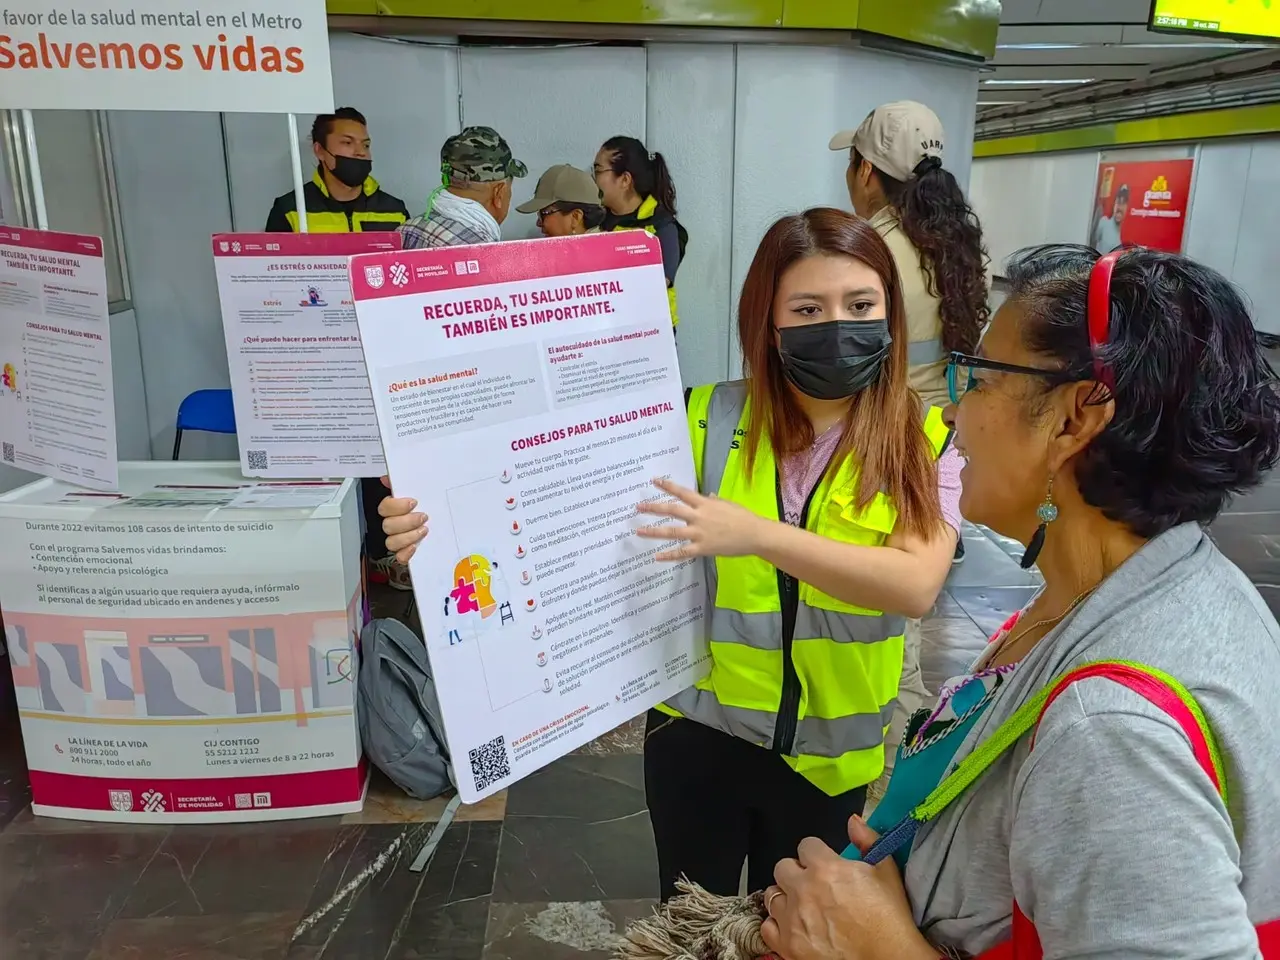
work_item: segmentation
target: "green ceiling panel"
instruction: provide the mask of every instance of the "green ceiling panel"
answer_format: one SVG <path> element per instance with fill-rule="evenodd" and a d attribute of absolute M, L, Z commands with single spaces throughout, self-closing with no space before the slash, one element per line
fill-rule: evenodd
<path fill-rule="evenodd" d="M 1000 0 L 328 0 L 328 12 L 335 14 L 484 21 L 497 20 L 542 23 L 575 23 L 697 27 L 825 29 L 874 33 L 954 53 L 983 58 L 993 55 L 1000 10 Z"/>
<path fill-rule="evenodd" d="M 464 0 L 378 0 L 379 13 L 391 16 L 539 22 L 563 22 L 724 27 L 779 27 L 782 22 L 782 0 Z"/>

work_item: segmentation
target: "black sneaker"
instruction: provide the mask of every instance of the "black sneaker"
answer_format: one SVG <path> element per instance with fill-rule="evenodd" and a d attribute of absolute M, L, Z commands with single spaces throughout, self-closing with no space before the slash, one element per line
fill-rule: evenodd
<path fill-rule="evenodd" d="M 962 537 L 957 540 L 955 552 L 953 558 L 953 564 L 957 564 L 963 561 L 965 557 L 965 545 Z"/>

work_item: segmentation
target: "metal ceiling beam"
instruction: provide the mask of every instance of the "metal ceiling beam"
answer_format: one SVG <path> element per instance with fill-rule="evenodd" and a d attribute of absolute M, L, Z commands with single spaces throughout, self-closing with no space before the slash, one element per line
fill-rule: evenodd
<path fill-rule="evenodd" d="M 1109 83 L 1055 91 L 1031 103 L 981 108 L 974 133 L 981 140 L 1139 118 L 1170 115 L 1190 111 L 1280 102 L 1280 50 L 1274 49 L 1203 63 L 1153 67 L 1142 81 Z"/>

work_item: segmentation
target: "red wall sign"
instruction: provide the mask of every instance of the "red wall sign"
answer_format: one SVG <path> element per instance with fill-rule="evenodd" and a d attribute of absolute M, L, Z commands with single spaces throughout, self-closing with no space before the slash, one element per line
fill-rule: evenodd
<path fill-rule="evenodd" d="M 1194 162 L 1188 158 L 1158 161 L 1124 162 L 1103 162 L 1099 166 L 1095 203 L 1090 232 L 1090 244 L 1105 254 L 1122 245 L 1139 245 L 1168 252 L 1182 253 Z"/>

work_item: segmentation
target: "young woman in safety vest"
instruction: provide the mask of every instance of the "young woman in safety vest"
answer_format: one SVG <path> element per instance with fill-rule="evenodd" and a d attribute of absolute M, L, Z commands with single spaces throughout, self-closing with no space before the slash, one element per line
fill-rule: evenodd
<path fill-rule="evenodd" d="M 673 329 L 679 324 L 676 302 L 675 278 L 686 251 L 688 232 L 676 218 L 676 189 L 662 153 L 652 152 L 637 138 L 616 135 L 605 142 L 595 157 L 593 171 L 607 213 L 601 229 L 608 231 L 643 229 L 657 237 L 661 248 Z"/>
<path fill-rule="evenodd" d="M 849 817 L 862 811 L 866 790 L 885 766 L 883 743 L 902 669 L 904 620 L 930 610 L 949 569 L 959 525 L 959 459 L 945 448 L 949 433 L 938 408 L 925 408 L 907 382 L 907 335 L 897 276 L 886 244 L 867 222 L 836 209 L 818 209 L 780 220 L 767 232 L 746 278 L 740 303 L 739 332 L 748 380 L 694 389 L 687 400 L 700 493 L 661 485 L 680 500 L 646 504 L 643 510 L 684 522 L 640 532 L 657 539 L 686 541 L 658 559 L 716 555 L 707 568 L 712 669 L 708 678 L 649 715 L 645 746 L 646 792 L 657 843 L 663 898 L 670 898 L 682 873 L 715 893 L 735 894 L 746 859 L 752 890 L 770 883 L 774 865 L 809 835 L 843 846 Z M 410 499 L 387 498 L 382 507 L 388 547 L 406 562 L 427 532 Z"/>
<path fill-rule="evenodd" d="M 712 669 L 708 677 L 650 714 L 646 735 L 646 792 L 657 843 L 663 898 L 670 897 L 681 874 L 721 895 L 736 893 L 745 858 L 751 890 L 767 884 L 775 864 L 807 836 L 842 838 L 884 765 L 884 742 L 902 670 L 904 620 L 929 611 L 950 567 L 959 524 L 959 461 L 952 453 L 941 471 L 937 463 L 949 435 L 938 408 L 925 408 L 907 381 L 907 325 L 892 255 L 871 224 L 841 211 L 819 208 L 777 221 L 766 234 L 745 279 L 739 309 L 739 334 L 747 380 L 694 389 L 687 406 L 700 493 L 660 483 L 676 499 L 643 505 L 642 511 L 684 522 L 641 530 L 643 536 L 684 542 L 658 559 L 715 556 L 707 568 Z"/>

